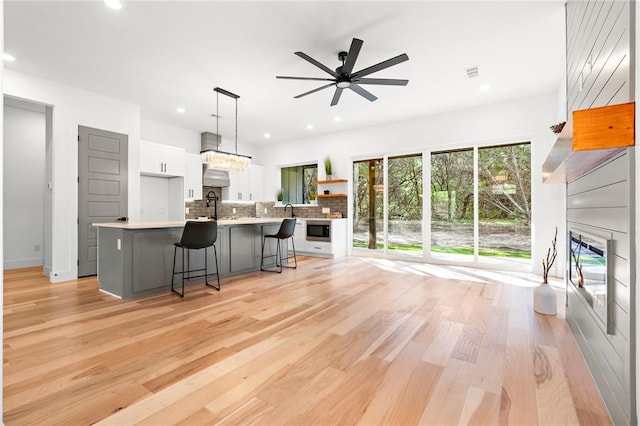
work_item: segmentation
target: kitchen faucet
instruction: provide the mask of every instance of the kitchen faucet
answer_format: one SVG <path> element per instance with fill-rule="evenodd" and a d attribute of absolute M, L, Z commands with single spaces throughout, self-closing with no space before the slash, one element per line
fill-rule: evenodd
<path fill-rule="evenodd" d="M 213 219 L 217 221 L 217 202 L 219 199 L 218 195 L 217 197 L 214 191 L 209 191 L 206 197 L 206 207 L 210 207 L 210 202 L 214 200 L 214 212 Z"/>
<path fill-rule="evenodd" d="M 291 206 L 291 218 L 293 218 L 295 217 L 293 205 L 289 203 L 287 204 L 286 204 L 284 208 L 284 212 L 286 213 L 287 207 L 290 206 Z"/>

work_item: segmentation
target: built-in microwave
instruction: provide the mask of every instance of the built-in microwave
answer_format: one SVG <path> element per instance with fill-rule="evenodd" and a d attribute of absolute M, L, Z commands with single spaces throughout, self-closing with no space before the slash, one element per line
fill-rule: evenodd
<path fill-rule="evenodd" d="M 312 241 L 320 241 L 331 242 L 331 221 L 327 220 L 306 220 L 306 239 Z"/>

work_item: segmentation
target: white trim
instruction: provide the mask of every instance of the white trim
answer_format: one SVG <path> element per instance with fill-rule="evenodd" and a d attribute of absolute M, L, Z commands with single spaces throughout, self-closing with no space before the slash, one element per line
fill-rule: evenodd
<path fill-rule="evenodd" d="M 474 242 L 473 240 L 474 252 L 473 258 L 476 265 L 479 261 L 479 171 L 478 173 L 479 165 L 479 158 L 478 147 L 476 144 L 473 148 L 473 163 L 474 167 L 473 172 L 473 189 L 474 193 L 473 196 L 474 200 L 473 221 L 473 228 Z"/>
<path fill-rule="evenodd" d="M 23 259 L 14 260 L 10 260 L 4 259 L 4 270 L 14 269 L 25 268 L 40 266 L 44 266 L 44 259 L 41 257 L 37 258 Z"/>
<path fill-rule="evenodd" d="M 71 270 L 67 270 L 65 271 L 59 271 L 57 272 L 51 271 L 49 275 L 50 281 L 52 283 L 54 283 L 66 281 L 78 279 L 76 270 L 70 271 Z"/>
<path fill-rule="evenodd" d="M 99 290 L 100 292 L 108 295 L 118 299 L 122 300 L 122 297 L 107 291 L 101 288 Z"/>

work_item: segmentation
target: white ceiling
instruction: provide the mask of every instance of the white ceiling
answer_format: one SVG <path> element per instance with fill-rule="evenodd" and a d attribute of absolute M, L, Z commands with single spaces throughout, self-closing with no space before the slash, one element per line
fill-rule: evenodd
<path fill-rule="evenodd" d="M 128 1 L 121 11 L 110 10 L 100 0 L 63 2 L 5 1 L 5 50 L 17 58 L 4 66 L 138 104 L 143 117 L 198 131 L 216 131 L 216 96 L 212 90 L 216 85 L 239 95 L 239 143 L 258 144 L 302 139 L 307 136 L 393 121 L 556 90 L 560 86 L 564 67 L 564 1 L 432 2 L 367 1 L 351 2 L 242 2 Z M 407 87 L 371 86 L 365 87 L 380 98 L 372 103 L 350 91 L 344 92 L 339 104 L 331 108 L 332 87 L 297 100 L 293 96 L 320 86 L 324 82 L 277 80 L 276 75 L 327 77 L 322 71 L 293 54 L 300 50 L 333 69 L 340 65 L 336 53 L 348 49 L 353 36 L 365 41 L 354 70 L 358 70 L 406 52 L 411 60 L 368 77 L 410 79 Z M 233 138 L 234 116 L 232 99 L 220 96 L 220 134 Z M 481 76 L 468 79 L 465 69 L 477 65 Z M 478 90 L 483 83 L 492 85 L 489 91 Z M 187 108 L 185 114 L 176 113 L 176 106 Z M 267 132 L 273 136 L 268 141 L 263 135 Z"/>

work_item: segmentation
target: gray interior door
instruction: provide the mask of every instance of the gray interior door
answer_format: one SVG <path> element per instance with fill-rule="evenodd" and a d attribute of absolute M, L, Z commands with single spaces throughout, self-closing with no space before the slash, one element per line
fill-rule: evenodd
<path fill-rule="evenodd" d="M 97 229 L 90 224 L 100 222 L 114 222 L 118 217 L 127 217 L 127 183 L 128 157 L 127 152 L 128 136 L 112 132 L 79 126 L 78 131 L 79 152 L 78 167 L 78 277 L 97 275 Z"/>

